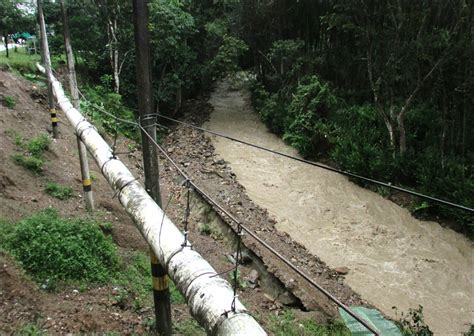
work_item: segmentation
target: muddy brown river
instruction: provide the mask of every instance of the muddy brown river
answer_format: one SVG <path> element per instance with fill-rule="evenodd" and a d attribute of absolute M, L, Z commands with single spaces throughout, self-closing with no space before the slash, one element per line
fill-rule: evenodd
<path fill-rule="evenodd" d="M 413 218 L 407 210 L 377 194 L 357 186 L 343 176 L 220 138 L 212 138 L 217 153 L 230 164 L 239 181 L 246 189 L 249 196 L 277 220 L 277 229 L 285 232 L 332 267 L 346 266 L 350 269 L 345 282 L 363 297 L 390 317 L 396 318 L 393 306 L 404 312 L 421 304 L 424 308 L 425 319 L 436 335 L 457 335 L 467 331 L 474 320 L 474 264 L 473 243 L 463 236 L 434 222 L 421 221 Z M 222 81 L 215 89 L 209 101 L 215 109 L 205 127 L 257 144 L 293 155 L 297 155 L 296 151 L 286 145 L 276 136 L 270 133 L 251 107 L 248 90 L 230 90 L 228 82 Z"/>

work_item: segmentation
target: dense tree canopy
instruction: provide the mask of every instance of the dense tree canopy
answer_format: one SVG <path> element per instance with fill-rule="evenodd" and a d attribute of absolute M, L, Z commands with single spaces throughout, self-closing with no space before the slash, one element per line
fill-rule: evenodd
<path fill-rule="evenodd" d="M 325 158 L 347 170 L 394 183 L 402 184 L 435 195 L 473 206 L 474 200 L 474 140 L 472 107 L 474 103 L 474 7 L 472 1 L 460 0 L 409 1 L 405 0 L 345 0 L 341 1 L 287 0 L 150 0 L 150 30 L 155 102 L 161 113 L 173 114 L 178 111 L 182 100 L 211 85 L 212 81 L 242 67 L 258 74 L 252 85 L 254 105 L 271 130 L 279 134 L 305 156 Z M 85 82 L 110 92 L 110 101 L 123 100 L 130 108 L 135 106 L 134 44 L 130 2 L 125 0 L 97 0 L 89 2 L 68 2 L 73 47 Z M 52 35 L 53 50 L 58 56 L 62 54 L 61 27 L 58 4 L 50 2 L 45 10 Z M 461 223 L 472 222 L 472 218 L 456 213 Z M 1 0 L 2 7 L 10 1 Z"/>

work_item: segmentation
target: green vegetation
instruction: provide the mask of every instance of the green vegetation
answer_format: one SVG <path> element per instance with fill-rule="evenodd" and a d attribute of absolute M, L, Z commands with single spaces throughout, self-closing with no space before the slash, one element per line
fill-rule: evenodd
<path fill-rule="evenodd" d="M 185 336 L 202 336 L 206 335 L 206 333 L 204 329 L 193 319 L 187 319 L 189 320 L 182 321 L 174 324 L 174 332 L 177 334 Z"/>
<path fill-rule="evenodd" d="M 48 150 L 51 141 L 50 137 L 46 134 L 42 134 L 38 136 L 33 138 L 26 143 L 26 148 L 29 153 L 33 156 L 36 157 L 41 157 L 41 156 L 44 152 Z"/>
<path fill-rule="evenodd" d="M 64 284 L 75 284 L 87 287 L 91 285 L 108 283 L 119 268 L 119 259 L 116 253 L 116 248 L 112 241 L 102 233 L 97 222 L 88 218 L 71 219 L 61 218 L 55 209 L 47 209 L 20 221 L 14 225 L 5 225 L 0 228 L 2 232 L 0 242 L 8 252 L 12 254 L 28 274 L 45 289 L 53 290 Z"/>
<path fill-rule="evenodd" d="M 390 0 L 379 2 L 349 1 L 321 3 L 307 0 L 294 3 L 282 1 L 245 3 L 241 2 L 227 7 L 227 19 L 231 27 L 250 48 L 244 59 L 256 73 L 256 79 L 252 84 L 254 106 L 270 129 L 300 151 L 306 158 L 326 160 L 345 170 L 394 184 L 400 185 L 471 207 L 474 206 L 473 134 L 469 130 L 474 121 L 474 115 L 468 113 L 473 100 L 467 89 L 474 86 L 471 61 L 474 50 L 469 38 L 472 27 L 472 7 L 465 6 L 463 1 L 451 0 L 429 6 L 419 2 L 398 3 Z M 453 219 L 466 231 L 474 232 L 474 216 L 430 203 L 422 206 L 413 204 L 419 216 L 441 216 Z"/>
<path fill-rule="evenodd" d="M 102 84 L 93 86 L 84 86 L 84 94 L 87 100 L 81 100 L 81 110 L 94 121 L 95 125 L 107 132 L 112 133 L 118 132 L 129 138 L 136 140 L 139 139 L 139 133 L 137 128 L 133 125 L 119 121 L 113 117 L 113 116 L 132 122 L 136 121 L 133 112 L 123 104 L 121 95 L 112 91 L 111 77 L 108 75 L 104 75 L 101 79 Z M 113 115 L 112 116 L 105 113 L 103 111 Z"/>
<path fill-rule="evenodd" d="M 235 278 L 237 279 L 237 283 L 239 288 L 244 289 L 248 287 L 248 284 L 246 280 L 242 278 L 239 268 L 237 271 L 235 275 L 235 271 L 230 272 L 227 276 L 229 283 L 233 284 Z"/>
<path fill-rule="evenodd" d="M 40 328 L 40 327 L 35 324 L 33 324 L 29 323 L 22 326 L 20 328 L 15 331 L 15 335 L 18 336 L 43 336 L 48 334 Z"/>
<path fill-rule="evenodd" d="M 472 166 L 474 136 L 469 127 L 473 122 L 472 106 L 473 68 L 472 62 L 473 46 L 470 39 L 472 10 L 463 0 L 449 0 L 428 6 L 422 2 L 399 3 L 392 0 L 367 3 L 361 0 L 317 2 L 309 0 L 294 2 L 279 0 L 267 2 L 225 1 L 204 2 L 152 0 L 149 4 L 153 97 L 157 111 L 163 114 L 177 115 L 182 100 L 210 87 L 213 81 L 241 68 L 249 69 L 257 75 L 252 84 L 254 105 L 267 125 L 308 158 L 326 160 L 345 170 L 406 187 L 472 207 L 474 203 L 474 172 Z M 135 128 L 97 111 L 94 106 L 101 106 L 116 116 L 131 121 L 137 120 L 133 44 L 132 7 L 129 1 L 119 0 L 114 2 L 68 3 L 72 43 L 75 47 L 78 71 L 88 102 L 82 102 L 84 111 L 107 132 L 120 132 L 131 138 L 138 139 L 139 135 Z M 57 33 L 50 36 L 52 59 L 59 63 L 64 59 L 62 27 L 58 2 L 44 4 L 49 29 Z M 454 219 L 465 228 L 474 227 L 474 217 L 432 203 L 411 205 L 419 216 L 442 216 Z M 17 19 L 19 13 L 3 0 L 2 6 Z M 3 23 L 10 29 L 16 19 Z M 20 52 L 9 58 L 22 57 Z"/>
<path fill-rule="evenodd" d="M 130 307 L 137 311 L 145 307 L 148 307 L 153 305 L 151 293 L 152 293 L 152 286 L 149 256 L 142 252 L 136 251 L 124 256 L 124 262 L 125 268 L 123 272 L 117 273 L 113 282 L 118 286 L 117 292 L 114 298 L 119 306 L 123 308 Z M 184 298 L 175 287 L 174 283 L 170 282 L 170 292 L 171 302 L 174 304 L 185 304 Z"/>
<path fill-rule="evenodd" d="M 352 335 L 342 322 L 335 321 L 327 325 L 320 325 L 310 319 L 300 320 L 296 319 L 293 312 L 290 310 L 285 310 L 283 314 L 271 317 L 268 324 L 268 330 L 277 336 L 310 336 L 308 335 L 317 336 L 349 336 Z"/>
<path fill-rule="evenodd" d="M 73 195 L 73 190 L 71 187 L 62 185 L 54 182 L 48 182 L 45 188 L 45 193 L 46 193 L 51 196 L 61 200 L 65 200 L 69 199 L 74 196 Z"/>
<path fill-rule="evenodd" d="M 474 336 L 474 324 L 471 324 L 470 327 L 469 331 L 464 334 L 464 336 Z"/>
<path fill-rule="evenodd" d="M 41 61 L 40 54 L 28 54 L 26 48 L 18 48 L 18 52 L 11 53 L 7 59 L 5 51 L 0 52 L 0 68 L 5 68 L 12 69 L 17 71 L 23 75 L 29 74 L 30 76 L 37 72 L 36 67 L 36 63 Z"/>
<path fill-rule="evenodd" d="M 44 162 L 43 157 L 44 152 L 48 150 L 51 140 L 47 134 L 42 134 L 38 136 L 33 138 L 26 143 L 24 139 L 19 133 L 13 132 L 14 138 L 14 142 L 22 151 L 22 153 L 17 153 L 12 155 L 12 158 L 15 163 L 31 171 L 36 174 L 41 174 L 43 171 Z"/>
<path fill-rule="evenodd" d="M 42 173 L 43 171 L 44 162 L 42 159 L 17 153 L 11 156 L 13 160 L 16 164 L 25 168 L 38 175 Z"/>
<path fill-rule="evenodd" d="M 8 108 L 13 109 L 16 105 L 16 101 L 14 97 L 10 96 L 4 96 L 3 99 L 3 105 L 7 107 Z"/>
<path fill-rule="evenodd" d="M 432 336 L 433 334 L 429 327 L 424 320 L 423 308 L 421 305 L 416 309 L 409 308 L 408 313 L 404 314 L 402 311 L 401 315 L 400 320 L 396 321 L 402 332 L 403 336 Z"/>

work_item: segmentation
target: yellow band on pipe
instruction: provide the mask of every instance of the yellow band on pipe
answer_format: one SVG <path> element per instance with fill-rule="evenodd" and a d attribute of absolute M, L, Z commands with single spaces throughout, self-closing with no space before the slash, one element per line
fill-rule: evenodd
<path fill-rule="evenodd" d="M 157 264 L 159 263 L 157 258 L 153 251 L 150 250 L 150 255 L 151 263 L 153 264 Z"/>
<path fill-rule="evenodd" d="M 160 277 L 153 277 L 153 289 L 156 290 L 160 291 L 164 290 L 168 288 L 168 276 L 164 275 L 166 276 Z"/>
<path fill-rule="evenodd" d="M 92 183 L 91 179 L 84 179 L 83 182 L 83 186 L 90 186 Z"/>
<path fill-rule="evenodd" d="M 50 119 L 52 120 L 50 121 L 55 122 L 59 122 L 59 119 L 56 117 L 54 117 Z"/>

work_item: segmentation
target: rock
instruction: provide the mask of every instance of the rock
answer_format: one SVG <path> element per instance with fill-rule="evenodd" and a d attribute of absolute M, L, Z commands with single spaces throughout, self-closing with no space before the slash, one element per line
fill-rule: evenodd
<path fill-rule="evenodd" d="M 276 299 L 282 304 L 288 306 L 293 306 L 297 305 L 299 301 L 291 292 L 287 291 L 286 291 L 277 296 L 279 297 Z"/>
<path fill-rule="evenodd" d="M 259 274 L 257 270 L 253 269 L 252 269 L 249 274 L 248 277 L 248 281 L 252 284 L 257 284 L 259 278 Z"/>
<path fill-rule="evenodd" d="M 230 263 L 235 265 L 235 259 L 233 255 L 231 255 L 227 254 L 226 257 L 229 261 Z"/>
<path fill-rule="evenodd" d="M 276 299 L 266 293 L 265 293 L 263 294 L 266 299 L 271 302 L 274 302 L 275 300 Z"/>
<path fill-rule="evenodd" d="M 341 275 L 345 275 L 348 274 L 349 270 L 349 268 L 345 267 L 338 267 L 334 269 L 335 271 L 336 272 Z"/>

